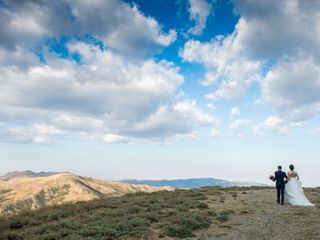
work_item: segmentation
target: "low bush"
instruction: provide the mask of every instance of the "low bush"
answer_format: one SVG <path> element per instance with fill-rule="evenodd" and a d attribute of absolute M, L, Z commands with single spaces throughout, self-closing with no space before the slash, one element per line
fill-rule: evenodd
<path fill-rule="evenodd" d="M 165 191 L 161 192 L 128 194 L 122 197 L 115 197 L 73 204 L 67 204 L 51 207 L 46 207 L 33 211 L 25 212 L 7 219 L 0 218 L 0 229 L 5 239 L 87 239 L 128 239 L 147 239 L 152 233 L 156 233 L 162 236 L 169 236 L 177 238 L 183 238 L 195 236 L 193 231 L 209 227 L 212 215 L 209 210 L 207 204 L 202 201 L 208 198 L 204 193 L 196 190 L 178 190 L 171 192 Z M 44 196 L 39 194 L 40 198 Z"/>

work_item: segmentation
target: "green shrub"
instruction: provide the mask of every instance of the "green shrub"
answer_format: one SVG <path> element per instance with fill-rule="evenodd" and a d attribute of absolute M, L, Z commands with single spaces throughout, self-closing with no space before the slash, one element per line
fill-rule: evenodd
<path fill-rule="evenodd" d="M 32 221 L 32 219 L 30 218 L 15 218 L 14 220 L 13 218 L 9 224 L 9 227 L 12 229 L 18 229 L 23 227 L 31 223 Z"/>
<path fill-rule="evenodd" d="M 6 237 L 7 240 L 24 240 L 24 238 L 19 234 L 13 233 L 9 233 Z"/>
<path fill-rule="evenodd" d="M 195 236 L 190 229 L 186 226 L 183 226 L 175 225 L 173 226 L 169 226 L 165 227 L 164 231 L 164 235 L 165 234 L 171 237 L 182 238 L 194 237 Z"/>
<path fill-rule="evenodd" d="M 230 214 L 232 214 L 235 212 L 232 210 L 224 210 L 226 211 L 222 211 L 217 217 L 217 220 L 220 222 L 225 222 L 229 221 L 230 217 Z"/>
<path fill-rule="evenodd" d="M 192 237 L 195 230 L 206 228 L 210 225 L 212 215 L 208 209 L 208 205 L 201 201 L 207 198 L 205 194 L 196 190 L 177 190 L 172 192 L 139 193 L 133 194 L 128 194 L 122 197 L 110 197 L 92 201 L 73 204 L 67 204 L 56 206 L 46 207 L 33 211 L 24 212 L 14 217 L 9 217 L 8 221 L 0 218 L 0 231 L 6 236 L 10 235 L 12 239 L 83 239 L 87 240 L 92 239 L 148 239 L 152 231 L 154 231 L 165 237 L 166 235 L 177 238 Z M 45 200 L 45 193 L 40 192 L 37 201 Z"/>

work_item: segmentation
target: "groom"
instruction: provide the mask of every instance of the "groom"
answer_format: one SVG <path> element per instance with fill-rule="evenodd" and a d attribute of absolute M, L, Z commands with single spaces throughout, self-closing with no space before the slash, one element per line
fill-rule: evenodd
<path fill-rule="evenodd" d="M 275 176 L 273 180 L 274 181 L 276 182 L 277 196 L 277 203 L 280 204 L 280 195 L 281 197 L 281 205 L 285 204 L 284 203 L 284 198 L 285 182 L 284 178 L 288 179 L 286 173 L 281 170 L 283 168 L 280 166 L 278 166 L 278 171 L 275 172 Z"/>

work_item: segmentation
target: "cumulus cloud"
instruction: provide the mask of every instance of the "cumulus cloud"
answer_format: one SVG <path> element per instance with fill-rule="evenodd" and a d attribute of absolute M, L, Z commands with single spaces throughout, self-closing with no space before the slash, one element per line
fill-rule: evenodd
<path fill-rule="evenodd" d="M 3 90 L 0 94 L 0 116 L 3 123 L 18 125 L 17 131 L 9 131 L 5 136 L 25 136 L 23 141 L 36 142 L 46 142 L 48 134 L 39 134 L 31 137 L 28 130 L 24 130 L 24 125 L 45 124 L 54 126 L 65 131 L 84 133 L 89 137 L 107 142 L 127 141 L 127 137 L 132 138 L 152 138 L 160 140 L 174 136 L 178 134 L 187 136 L 193 133 L 196 129 L 214 124 L 216 119 L 200 110 L 194 101 L 188 102 L 175 102 L 175 94 L 184 80 L 183 76 L 179 74 L 179 69 L 172 63 L 165 61 L 146 60 L 133 63 L 110 50 L 101 50 L 97 45 L 76 41 L 70 41 L 65 45 L 70 53 L 77 53 L 81 59 L 80 65 L 74 60 L 60 58 L 53 53 L 43 56 L 47 58 L 45 64 L 37 64 L 24 68 L 0 66 L 0 80 Z"/>
<path fill-rule="evenodd" d="M 109 143 L 141 138 L 153 138 L 159 141 L 176 136 L 183 137 L 196 136 L 196 129 L 214 124 L 214 118 L 199 109 L 195 102 L 183 102 L 175 97 L 184 79 L 179 70 L 173 63 L 164 60 L 156 61 L 147 57 L 170 45 L 176 38 L 176 32 L 172 29 L 164 32 L 160 24 L 153 18 L 142 13 L 137 5 L 118 0 L 102 1 L 79 1 L 75 0 L 49 1 L 6 1 L 1 1 L 0 14 L 0 82 L 2 89 L 0 96 L 0 108 L 1 140 L 42 143 L 57 139 L 67 133 L 78 133 L 91 139 L 98 139 Z M 51 41 L 58 42 L 59 48 L 63 49 L 63 54 L 51 47 Z M 61 36 L 65 39 L 60 42 Z"/>
<path fill-rule="evenodd" d="M 153 138 L 159 138 L 170 137 L 174 131 L 177 134 L 186 134 L 190 133 L 190 129 L 198 129 L 205 126 L 209 127 L 210 126 L 217 124 L 217 119 L 210 115 L 203 112 L 197 108 L 195 100 L 190 102 L 179 102 L 173 105 L 169 106 L 162 106 L 153 114 L 148 117 L 145 121 L 135 124 L 131 130 L 126 133 L 135 136 Z"/>
<path fill-rule="evenodd" d="M 320 65 L 311 56 L 301 55 L 284 58 L 273 68 L 267 74 L 263 82 L 263 93 L 264 99 L 268 102 L 281 113 L 294 121 L 302 121 L 311 117 L 320 111 Z"/>
<path fill-rule="evenodd" d="M 127 63 L 120 57 L 115 55 L 109 51 L 100 51 L 97 47 L 91 46 L 86 46 L 92 50 L 92 60 L 87 60 L 88 56 L 80 54 L 83 58 L 85 64 L 81 65 L 71 61 L 63 59 L 55 59 L 49 62 L 45 65 L 37 65 L 25 70 L 21 70 L 14 68 L 1 68 L 0 75 L 2 84 L 6 90 L 0 96 L 1 102 L 6 105 L 17 106 L 23 105 L 30 107 L 55 110 L 64 110 L 85 112 L 89 114 L 104 114 L 114 118 L 130 116 L 134 118 L 142 118 L 151 111 L 153 107 L 173 94 L 178 86 L 183 82 L 183 77 L 178 73 L 178 69 L 168 62 L 162 61 L 157 63 L 151 60 L 136 65 Z M 113 107 L 113 104 L 117 106 L 119 110 Z M 127 107 L 127 111 L 122 110 Z"/>
<path fill-rule="evenodd" d="M 198 35 L 202 33 L 206 25 L 206 22 L 209 15 L 212 10 L 212 5 L 205 0 L 189 0 L 190 7 L 188 10 L 190 14 L 190 20 L 195 21 L 195 26 L 191 27 L 188 32 L 194 34 L 194 35 Z"/>
<path fill-rule="evenodd" d="M 294 0 L 284 1 L 272 0 L 268 1 L 252 0 L 234 0 L 236 11 L 240 14 L 241 18 L 237 27 L 237 37 L 240 43 L 247 48 L 247 54 L 256 59 L 264 59 L 269 58 L 276 59 L 285 55 L 291 55 L 300 50 L 315 54 L 319 56 L 320 52 L 320 42 L 318 41 L 320 34 L 320 30 L 318 22 L 320 21 L 320 5 L 318 1 L 308 1 Z"/>
<path fill-rule="evenodd" d="M 252 61 L 242 54 L 244 48 L 238 43 L 236 34 L 232 34 L 226 37 L 220 36 L 214 38 L 211 42 L 205 43 L 201 43 L 200 41 L 192 40 L 187 41 L 184 47 L 180 52 L 180 56 L 186 61 L 200 63 L 205 65 L 207 71 L 202 82 L 203 86 L 214 85 L 218 85 L 218 89 L 212 94 L 212 98 L 237 99 L 241 98 L 252 83 L 261 79 L 260 71 L 261 63 L 257 61 Z"/>
<path fill-rule="evenodd" d="M 201 83 L 205 86 L 214 85 L 215 91 L 206 97 L 212 99 L 222 98 L 229 99 L 238 99 L 245 95 L 253 82 L 261 83 L 262 99 L 278 111 L 279 117 L 296 123 L 312 118 L 320 111 L 319 99 L 320 95 L 319 86 L 320 42 L 320 30 L 318 22 L 320 21 L 320 5 L 318 1 L 305 1 L 295 0 L 283 1 L 273 0 L 269 1 L 249 0 L 234 0 L 235 11 L 239 14 L 239 20 L 232 33 L 216 37 L 208 42 L 203 42 L 192 40 L 187 41 L 184 47 L 180 52 L 180 56 L 186 61 L 203 64 L 206 70 L 205 76 Z"/>
<path fill-rule="evenodd" d="M 246 48 L 246 55 L 252 59 L 257 60 L 272 60 L 275 64 L 268 70 L 262 85 L 263 98 L 266 102 L 271 104 L 278 112 L 281 118 L 285 118 L 287 122 L 300 122 L 309 119 L 318 113 L 320 109 L 319 101 L 320 97 L 319 85 L 320 77 L 319 70 L 320 50 L 320 42 L 318 41 L 320 34 L 320 29 L 318 23 L 320 19 L 320 4 L 316 1 L 301 1 L 297 0 L 283 1 L 239 1 L 235 0 L 235 6 L 241 17 L 237 29 L 237 37 L 240 44 Z"/>
<path fill-rule="evenodd" d="M 47 38 L 53 37 L 58 38 L 62 36 L 84 36 L 89 34 L 102 41 L 107 47 L 129 55 L 138 56 L 149 54 L 169 45 L 176 39 L 176 33 L 173 29 L 166 33 L 162 30 L 160 25 L 154 18 L 145 16 L 141 13 L 136 5 L 130 5 L 119 0 L 99 1 L 90 1 L 86 0 L 82 1 L 75 0 L 49 1 L 12 1 L 4 0 L 0 11 L 0 47 L 14 51 L 20 47 L 36 47 Z"/>

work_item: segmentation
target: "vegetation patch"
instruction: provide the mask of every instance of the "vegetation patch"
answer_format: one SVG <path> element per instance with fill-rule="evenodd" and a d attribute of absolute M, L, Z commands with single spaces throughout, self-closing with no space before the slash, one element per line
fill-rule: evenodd
<path fill-rule="evenodd" d="M 223 211 L 219 214 L 218 215 L 216 219 L 221 223 L 222 223 L 226 222 L 230 220 L 230 215 L 236 213 L 232 210 L 227 210 Z"/>
<path fill-rule="evenodd" d="M 140 193 L 128 194 L 122 197 L 113 197 L 87 202 L 46 207 L 33 211 L 27 211 L 11 217 L 0 219 L 0 225 L 1 239 L 108 239 L 146 239 L 153 234 L 178 238 L 185 238 L 195 236 L 195 231 L 201 229 L 205 229 L 209 227 L 213 217 L 208 205 L 204 202 L 207 198 L 205 193 L 195 190 L 177 190 L 172 192 L 166 191 L 151 193 Z M 40 190 L 36 201 L 43 202 L 47 196 Z"/>

